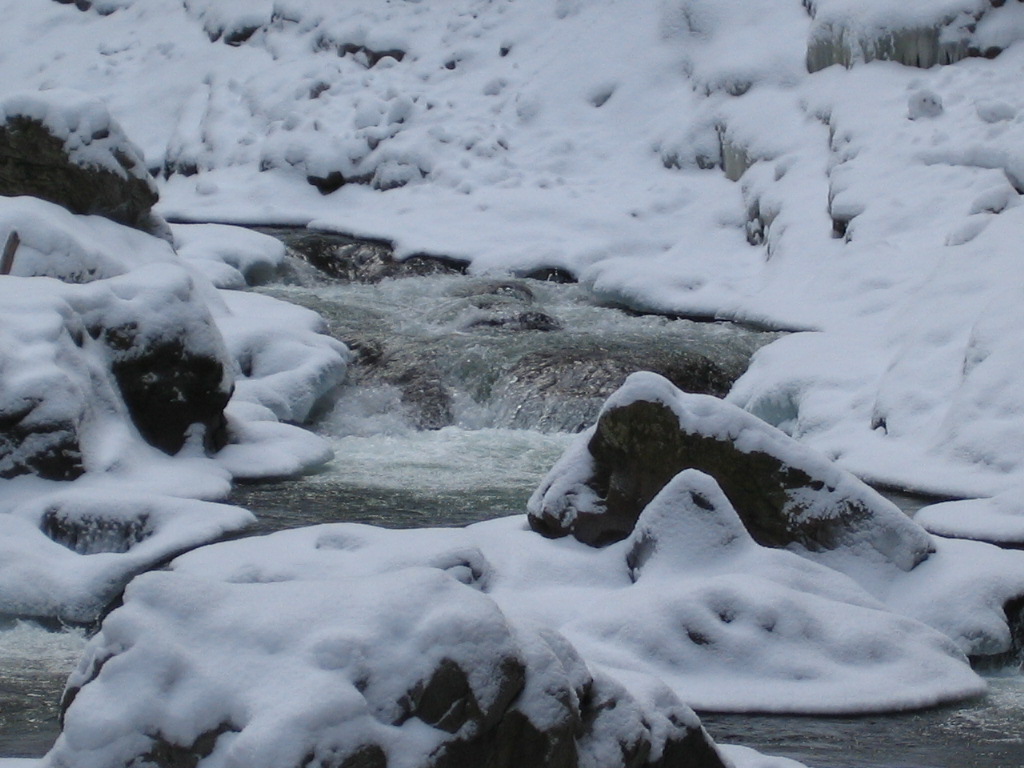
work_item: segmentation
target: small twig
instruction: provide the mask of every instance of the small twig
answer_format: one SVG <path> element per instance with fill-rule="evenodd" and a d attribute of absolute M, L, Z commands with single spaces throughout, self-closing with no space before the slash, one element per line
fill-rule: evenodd
<path fill-rule="evenodd" d="M 20 237 L 16 231 L 12 231 L 7 240 L 0 262 L 0 275 L 9 275 L 13 267 L 15 255 L 20 243 Z"/>

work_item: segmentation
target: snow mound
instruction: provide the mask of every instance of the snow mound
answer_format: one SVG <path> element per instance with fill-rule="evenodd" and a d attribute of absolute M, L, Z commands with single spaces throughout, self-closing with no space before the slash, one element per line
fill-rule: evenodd
<path fill-rule="evenodd" d="M 1024 506 L 1020 489 L 1014 489 L 990 498 L 952 501 L 926 506 L 915 515 L 915 520 L 932 533 L 942 536 L 977 540 L 1019 547 L 1024 544 Z"/>
<path fill-rule="evenodd" d="M 662 757 L 713 768 L 724 766 L 692 713 L 662 688 L 656 710 L 605 677 L 593 676 L 569 644 L 553 630 L 510 622 L 492 599 L 441 570 L 419 566 L 352 579 L 278 578 L 224 582 L 178 572 L 145 574 L 127 589 L 124 607 L 109 615 L 69 682 L 64 730 L 45 764 L 83 766 L 125 764 L 169 754 L 262 766 L 298 765 L 311 759 L 323 764 L 456 766 L 479 760 L 501 767 L 531 764 L 615 768 L 623 754 L 635 753 L 649 767 Z"/>
<path fill-rule="evenodd" d="M 176 555 L 253 523 L 253 516 L 240 508 L 189 499 L 176 499 L 103 487 L 51 490 L 1 512 L 4 533 L 0 538 L 0 585 L 0 615 L 53 619 L 71 623 L 88 623 L 96 620 L 134 576 Z"/>
<path fill-rule="evenodd" d="M 607 673 L 637 698 L 666 683 L 688 705 L 719 710 L 836 713 L 912 708 L 979 693 L 985 687 L 968 666 L 958 643 L 915 620 L 894 612 L 846 576 L 791 552 L 760 547 L 750 539 L 713 480 L 694 471 L 678 477 L 644 512 L 634 538 L 598 550 L 569 539 L 550 540 L 528 530 L 521 516 L 477 524 L 462 530 L 430 529 L 395 531 L 343 524 L 296 530 L 204 548 L 176 560 L 175 572 L 227 584 L 344 583 L 428 567 L 440 570 L 472 590 L 490 597 L 515 624 L 524 620 L 562 633 L 592 670 Z M 972 588 L 944 616 L 960 610 L 965 626 L 978 619 L 979 590 Z M 933 606 L 952 602 L 929 594 Z"/>
<path fill-rule="evenodd" d="M 174 254 L 170 246 L 134 229 L 121 226 L 102 216 L 77 216 L 57 205 L 32 197 L 0 198 L 0 235 L 5 243 L 12 232 L 17 232 L 21 242 L 15 254 L 11 275 L 23 277 L 38 276 L 52 277 L 67 283 L 82 283 L 114 277 L 146 264 L 174 261 Z"/>
<path fill-rule="evenodd" d="M 179 257 L 196 267 L 217 287 L 223 289 L 239 289 L 268 282 L 276 276 L 283 265 L 286 255 L 286 247 L 274 238 L 244 228 L 212 224 L 194 225 L 178 225 L 171 226 L 175 249 Z"/>
<path fill-rule="evenodd" d="M 843 575 L 788 552 L 762 548 L 752 540 L 713 478 L 691 470 L 679 474 L 646 508 L 629 543 L 627 558 L 635 587 L 604 597 L 602 609 L 591 617 L 575 619 L 565 631 L 587 657 L 612 666 L 642 661 L 644 670 L 668 682 L 685 699 L 701 709 L 729 710 L 742 700 L 745 710 L 827 712 L 927 706 L 946 697 L 971 696 L 982 689 L 955 644 L 947 637 L 912 620 L 889 613 Z M 636 633 L 623 630 L 627 625 L 642 628 Z"/>
<path fill-rule="evenodd" d="M 239 401 L 262 405 L 283 422 L 306 423 L 328 402 L 333 391 L 343 381 L 349 356 L 347 347 L 326 335 L 326 323 L 320 316 L 310 310 L 255 293 L 225 292 L 222 297 L 227 311 L 218 318 L 218 324 L 238 369 L 235 398 Z"/>

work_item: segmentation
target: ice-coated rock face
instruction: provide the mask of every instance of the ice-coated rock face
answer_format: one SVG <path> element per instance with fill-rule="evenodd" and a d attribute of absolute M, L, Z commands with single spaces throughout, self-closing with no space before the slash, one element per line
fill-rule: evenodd
<path fill-rule="evenodd" d="M 872 551 L 908 571 L 927 557 L 932 548 L 929 536 L 891 504 L 856 478 L 764 422 L 734 406 L 708 396 L 685 394 L 654 373 L 634 374 L 607 402 L 595 427 L 570 448 L 529 500 L 530 526 L 547 536 L 570 535 L 597 547 L 629 536 L 643 508 L 683 469 L 694 468 L 715 477 L 752 537 L 763 546 L 782 547 L 796 545 L 812 552 L 848 547 Z"/>
<path fill-rule="evenodd" d="M 668 692 L 653 710 L 605 675 L 594 675 L 567 640 L 554 630 L 510 622 L 489 596 L 438 568 L 415 567 L 336 581 L 280 576 L 273 579 L 220 582 L 178 573 L 153 573 L 137 579 L 126 592 L 125 605 L 109 615 L 70 680 L 65 698 L 64 732 L 47 759 L 50 766 L 194 765 L 203 758 L 269 768 L 311 766 L 462 768 L 484 765 L 500 768 L 620 768 L 625 757 L 630 768 L 662 768 L 683 764 L 697 768 L 724 768 L 724 763 L 690 711 Z"/>
<path fill-rule="evenodd" d="M 936 65 L 950 65 L 968 57 L 994 58 L 1020 34 L 1016 10 L 1004 3 L 985 0 L 942 0 L 938 2 L 920 2 L 916 0 L 897 4 L 874 0 L 865 3 L 848 0 L 807 0 L 806 5 L 814 18 L 807 50 L 807 70 L 812 73 L 834 64 L 847 67 L 876 60 L 894 61 L 906 65 L 926 69 Z"/>
<path fill-rule="evenodd" d="M 155 185 L 148 173 L 139 150 L 130 142 L 100 100 L 74 91 L 54 90 L 11 95 L 0 101 L 0 194 L 8 196 L 30 195 L 54 202 L 77 214 L 97 214 L 136 228 L 162 233 L 163 223 L 150 212 L 158 197 Z"/>

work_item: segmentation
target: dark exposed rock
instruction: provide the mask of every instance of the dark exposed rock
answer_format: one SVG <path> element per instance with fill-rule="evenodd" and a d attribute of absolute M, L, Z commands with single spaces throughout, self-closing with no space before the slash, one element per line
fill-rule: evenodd
<path fill-rule="evenodd" d="M 328 195 L 336 191 L 347 184 L 358 184 L 367 185 L 371 183 L 373 179 L 373 174 L 357 175 L 351 175 L 347 176 L 339 171 L 335 170 L 321 176 L 315 175 L 311 175 L 307 176 L 307 183 L 313 186 L 323 195 Z"/>
<path fill-rule="evenodd" d="M 127 551 L 150 535 L 149 515 L 144 513 L 132 518 L 106 517 L 95 515 L 70 515 L 58 505 L 45 511 L 41 523 L 41 530 L 52 540 L 80 554 L 86 555 L 103 552 L 122 553 Z"/>
<path fill-rule="evenodd" d="M 665 743 L 662 754 L 658 759 L 648 761 L 642 764 L 644 768 L 676 768 L 683 766 L 690 768 L 725 768 L 725 764 L 710 740 L 701 728 L 688 729 L 681 738 L 671 738 Z"/>
<path fill-rule="evenodd" d="M 685 469 L 694 468 L 715 478 L 753 538 L 765 547 L 785 547 L 795 544 L 814 552 L 845 546 L 868 546 L 907 571 L 920 562 L 932 551 L 930 537 L 895 507 L 858 480 L 764 422 L 734 406 L 711 398 L 679 392 L 662 378 L 646 372 L 631 377 L 622 391 L 607 404 L 586 444 L 571 448 L 567 471 L 556 465 L 530 503 L 530 527 L 548 537 L 571 535 L 592 546 L 602 546 L 630 535 L 642 510 L 672 478 Z M 631 386 L 643 394 L 633 399 L 629 394 Z"/>
<path fill-rule="evenodd" d="M 660 711 L 646 712 L 620 684 L 606 677 L 598 676 L 593 681 L 581 706 L 581 726 L 577 741 L 592 763 L 602 768 L 725 768 L 725 764 L 711 740 L 690 711 L 672 695 L 666 695 Z M 649 720 L 656 717 L 661 721 L 657 730 Z"/>
<path fill-rule="evenodd" d="M 187 335 L 153 340 L 140 340 L 139 324 L 133 324 L 97 329 L 93 333 L 103 340 L 113 353 L 112 370 L 120 391 L 134 423 L 145 440 L 168 454 L 177 453 L 183 446 L 193 424 L 204 428 L 204 448 L 215 452 L 226 444 L 228 435 L 224 409 L 231 395 L 231 388 L 224 385 L 228 378 L 224 360 L 213 354 L 193 348 L 188 342 Z"/>
<path fill-rule="evenodd" d="M 160 224 L 150 211 L 159 198 L 154 185 L 134 152 L 114 145 L 110 153 L 121 172 L 109 168 L 80 164 L 71 158 L 63 140 L 52 134 L 40 120 L 13 114 L 0 128 L 0 195 L 12 196 L 27 195 L 41 198 L 60 205 L 75 213 L 100 215 L 120 223 L 147 231 L 154 231 Z M 106 137 L 98 135 L 97 142 Z"/>
<path fill-rule="evenodd" d="M 405 51 L 397 48 L 376 50 L 363 45 L 352 42 L 340 42 L 327 36 L 321 36 L 316 43 L 317 49 L 323 51 L 334 51 L 340 56 L 352 56 L 369 68 L 376 66 L 382 59 L 389 58 L 397 62 L 403 61 L 406 55 Z"/>
<path fill-rule="evenodd" d="M 387 379 L 400 388 L 402 402 L 410 408 L 413 414 L 413 422 L 416 429 L 427 430 L 441 429 L 454 423 L 453 403 L 448 389 L 441 383 L 438 373 L 427 367 L 411 366 L 400 371 Z"/>
<path fill-rule="evenodd" d="M 580 431 L 592 423 L 604 400 L 623 384 L 631 373 L 643 370 L 656 371 L 684 391 L 722 396 L 746 368 L 746 356 L 734 354 L 732 359 L 713 360 L 710 356 L 681 347 L 639 348 L 627 344 L 604 343 L 599 338 L 571 336 L 564 347 L 555 347 L 529 352 L 513 362 L 497 386 L 502 401 L 517 404 L 512 426 L 546 425 L 551 424 L 563 431 Z"/>
<path fill-rule="evenodd" d="M 225 44 L 232 46 L 239 46 L 248 41 L 261 27 L 256 26 L 243 26 L 223 33 L 221 38 Z"/>
<path fill-rule="evenodd" d="M 83 458 L 79 442 L 78 425 L 74 420 L 66 418 L 55 420 L 46 416 L 40 418 L 36 414 L 37 410 L 45 411 L 45 401 L 41 398 L 21 405 L 9 411 L 0 410 L 0 478 L 9 479 L 20 475 L 33 474 L 49 480 L 72 480 L 84 473 Z"/>
<path fill-rule="evenodd" d="M 654 371 L 665 377 L 681 390 L 697 393 L 724 396 L 743 370 L 739 365 L 731 365 L 728 361 L 720 363 L 700 353 L 689 353 L 684 350 L 640 350 L 620 348 L 608 349 L 596 344 L 553 352 L 541 351 L 524 356 L 519 362 L 515 375 L 520 382 L 529 382 L 542 397 L 546 392 L 571 391 L 587 397 L 607 397 L 623 384 L 629 374 L 641 370 Z"/>
<path fill-rule="evenodd" d="M 373 283 L 388 278 L 442 274 L 464 273 L 467 264 L 444 256 L 418 255 L 399 261 L 394 258 L 394 249 L 384 241 L 356 239 L 340 234 L 266 228 L 260 230 L 280 238 L 288 247 L 292 253 L 332 277 L 349 282 Z"/>
<path fill-rule="evenodd" d="M 339 754 L 334 750 L 326 750 L 324 754 L 314 753 L 302 764 L 301 768 L 387 768 L 387 755 L 379 745 L 373 744 L 368 744 L 359 747 L 354 751 L 347 754 Z"/>
<path fill-rule="evenodd" d="M 336 50 L 340 56 L 352 55 L 364 57 L 368 67 L 372 68 L 384 58 L 390 58 L 396 61 L 401 62 L 405 57 L 405 51 L 397 49 L 374 50 L 362 45 L 351 43 L 346 43 L 336 46 Z"/>
<path fill-rule="evenodd" d="M 572 735 L 559 731 L 543 732 L 519 710 L 511 709 L 494 730 L 472 740 L 449 742 L 433 755 L 428 768 L 517 768 L 521 766 L 542 766 L 546 768 L 575 768 L 577 764 L 577 755 Z"/>
<path fill-rule="evenodd" d="M 416 684 L 407 694 L 402 703 L 403 714 L 396 725 L 414 716 L 430 725 L 452 734 L 467 728 L 477 734 L 493 729 L 509 704 L 522 690 L 525 679 L 526 669 L 518 659 L 507 657 L 499 666 L 500 671 L 499 694 L 486 712 L 482 710 L 474 694 L 466 673 L 456 662 L 448 658 L 442 659 L 429 678 Z"/>
<path fill-rule="evenodd" d="M 148 751 L 130 764 L 130 768 L 195 768 L 202 759 L 209 756 L 213 752 L 218 738 L 223 734 L 238 731 L 226 722 L 217 728 L 202 734 L 190 745 L 185 746 L 177 745 L 160 734 L 152 738 L 152 745 Z"/>

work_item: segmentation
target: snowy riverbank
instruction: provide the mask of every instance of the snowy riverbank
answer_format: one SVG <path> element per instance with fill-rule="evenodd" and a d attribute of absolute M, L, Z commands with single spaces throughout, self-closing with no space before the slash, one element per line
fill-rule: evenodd
<path fill-rule="evenodd" d="M 74 170 L 90 166 L 125 181 L 130 207 L 102 212 L 25 197 L 0 197 L 0 235 L 20 234 L 13 274 L 0 279 L 0 414 L 4 419 L 0 613 L 82 623 L 94 621 L 134 575 L 249 523 L 247 512 L 216 504 L 234 481 L 300 473 L 329 459 L 326 443 L 299 428 L 344 377 L 348 354 L 313 313 L 237 289 L 275 273 L 285 251 L 272 239 L 212 224 L 164 226 L 162 220 L 305 224 L 392 241 L 399 256 L 429 253 L 464 262 L 471 273 L 571 272 L 599 300 L 669 315 L 732 319 L 793 332 L 761 350 L 726 399 L 866 481 L 966 499 L 923 510 L 918 521 L 934 533 L 1024 542 L 1024 397 L 1019 382 L 1024 349 L 1024 270 L 1016 253 L 1024 225 L 1024 97 L 1017 80 L 1024 57 L 1024 5 L 983 0 L 774 0 L 514 1 L 238 0 L 0 0 L 10 45 L 1 54 L 0 112 L 13 130 L 40 121 Z M 597 551 L 543 539 L 512 518 L 449 534 L 307 530 L 190 554 L 170 572 L 143 575 L 92 647 L 90 659 L 121 658 L 82 690 L 100 704 L 88 715 L 81 703 L 53 761 L 144 755 L 147 749 L 254 750 L 264 760 L 334 759 L 342 746 L 374 765 L 390 742 L 399 764 L 448 744 L 418 700 L 445 662 L 386 679 L 409 690 L 372 687 L 348 652 L 376 649 L 373 638 L 412 615 L 442 625 L 465 592 L 493 655 L 452 652 L 480 716 L 459 722 L 475 734 L 522 716 L 554 727 L 601 715 L 600 698 L 625 702 L 623 721 L 557 742 L 596 765 L 627 743 L 657 756 L 699 733 L 686 705 L 773 709 L 764 686 L 785 676 L 785 711 L 860 711 L 928 705 L 984 689 L 963 658 L 1012 650 L 1005 608 L 1024 592 L 1020 553 L 973 541 L 932 537 L 933 552 L 899 571 L 841 548 L 826 565 L 744 539 L 727 502 L 689 508 L 680 488 L 671 499 L 706 536 L 736 534 L 700 555 L 735 588 L 722 613 L 709 576 L 668 558 L 634 582 L 620 545 Z M 153 629 L 206 638 L 238 633 L 250 644 L 237 658 L 258 668 L 276 646 L 307 674 L 344 677 L 336 699 L 265 701 L 244 673 L 227 682 Z M 748 669 L 758 684 L 732 690 L 744 670 L 693 661 L 730 645 L 754 655 L 778 625 L 781 660 Z M 335 642 L 334 587 L 341 569 L 362 601 L 358 638 Z M 295 622 L 324 620 L 325 646 L 251 609 L 250 593 L 270 594 Z M 127 705 L 118 673 L 140 694 L 172 688 L 185 704 L 174 712 Z M 505 667 L 483 682 L 471 672 L 510 659 L 533 671 L 521 709 L 505 707 L 518 678 Z M 265 705 L 298 727 L 281 739 L 250 714 Z M 837 635 L 863 615 L 864 640 L 851 649 Z M 693 578 L 682 595 L 662 589 L 665 573 Z M 586 599 L 608 601 L 603 616 L 573 615 Z M 168 666 L 162 682 L 145 678 L 151 652 Z M 545 597 L 573 614 L 565 622 L 542 613 Z M 674 540 L 673 525 L 647 521 L 650 536 Z M 370 611 L 365 593 L 388 595 L 390 608 Z M 175 370 L 204 371 L 200 381 L 177 382 Z M 639 636 L 628 631 L 638 606 L 646 616 Z M 440 549 L 395 543 L 434 536 Z M 907 682 L 900 691 L 874 690 L 891 678 Z M 903 635 L 915 637 L 913 655 L 898 650 Z M 153 388 L 153 368 L 174 386 Z M 248 561 L 264 545 L 270 565 Z M 649 681 L 673 679 L 671 696 Z M 399 656 L 417 659 L 415 637 Z M 373 564 L 347 570 L 371 550 Z M 765 601 L 779 614 L 760 622 Z M 233 649 L 213 642 L 210 658 Z M 376 572 L 392 556 L 396 573 Z M 857 694 L 843 704 L 844 680 Z"/>
<path fill-rule="evenodd" d="M 424 251 L 468 259 L 475 271 L 558 266 L 577 273 L 601 295 L 647 310 L 727 317 L 805 330 L 763 354 L 731 399 L 874 481 L 953 495 L 990 495 L 1024 482 L 1023 409 L 1015 379 L 1022 275 L 1014 255 L 1024 209 L 1018 206 L 1024 99 L 1014 85 L 1021 49 L 1022 9 L 973 0 L 932 5 L 876 2 L 852 15 L 844 2 L 577 2 L 348 3 L 343 13 L 321 2 L 206 3 L 165 0 L 96 2 L 87 13 L 45 0 L 6 3 L 8 30 L 35 43 L 4 59 L 7 82 L 23 87 L 71 86 L 103 96 L 142 149 L 149 167 L 172 175 L 161 183 L 164 215 L 202 220 L 306 223 L 392 239 L 401 255 Z M 878 58 L 952 63 L 927 70 Z M 998 514 L 1012 521 L 1018 507 L 1002 504 Z M 817 69 L 832 59 L 853 64 Z"/>

